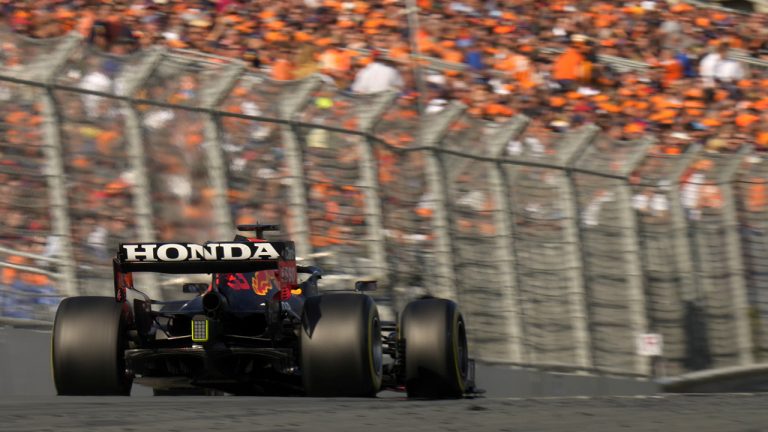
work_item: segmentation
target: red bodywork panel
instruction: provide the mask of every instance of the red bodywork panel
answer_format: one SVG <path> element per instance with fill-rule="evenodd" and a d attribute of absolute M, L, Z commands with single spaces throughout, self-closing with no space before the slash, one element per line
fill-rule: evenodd
<path fill-rule="evenodd" d="M 125 273 L 120 270 L 117 262 L 113 261 L 114 288 L 115 294 L 115 300 L 118 302 L 126 302 L 127 290 L 129 289 L 133 289 L 133 281 L 132 272 Z"/>
<path fill-rule="evenodd" d="M 296 264 L 296 260 L 291 260 L 289 261 L 279 261 L 278 265 L 279 265 L 278 275 L 280 284 L 281 296 L 281 300 L 287 300 L 291 297 L 292 291 L 298 289 L 298 280 Z"/>

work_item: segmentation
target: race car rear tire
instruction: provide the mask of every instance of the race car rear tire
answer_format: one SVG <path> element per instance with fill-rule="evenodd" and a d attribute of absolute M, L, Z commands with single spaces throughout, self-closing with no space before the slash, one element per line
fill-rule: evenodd
<path fill-rule="evenodd" d="M 349 293 L 335 293 L 306 298 L 302 314 L 301 345 L 301 364 L 305 391 L 308 396 L 327 397 L 373 397 L 380 390 L 382 377 L 382 349 L 381 326 L 377 309 L 373 299 L 365 295 Z"/>
<path fill-rule="evenodd" d="M 52 364 L 55 387 L 58 395 L 129 395 L 132 385 L 132 377 L 126 373 L 124 352 L 127 347 L 126 320 L 122 304 L 109 297 L 70 297 L 61 301 L 56 314 L 52 337 Z"/>
<path fill-rule="evenodd" d="M 466 332 L 463 318 L 456 303 L 443 299 L 429 298 L 409 302 L 402 315 L 400 325 L 400 341 L 404 346 L 405 384 L 408 396 L 415 398 L 460 398 L 464 395 L 469 365 Z"/>

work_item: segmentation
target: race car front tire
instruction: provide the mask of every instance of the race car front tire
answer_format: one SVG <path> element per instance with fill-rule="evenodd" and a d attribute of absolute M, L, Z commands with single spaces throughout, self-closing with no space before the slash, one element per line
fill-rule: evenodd
<path fill-rule="evenodd" d="M 469 365 L 466 332 L 464 321 L 456 303 L 447 299 L 428 298 L 412 301 L 406 306 L 401 317 L 399 332 L 400 336 L 400 343 L 404 345 L 405 383 L 408 396 L 414 398 L 460 398 L 464 395 Z"/>
<path fill-rule="evenodd" d="M 109 297 L 70 297 L 61 301 L 56 314 L 52 337 L 52 364 L 55 387 L 58 395 L 129 395 L 132 385 L 132 377 L 126 373 L 124 354 L 127 344 L 126 316 L 122 304 Z"/>
<path fill-rule="evenodd" d="M 331 293 L 307 298 L 302 312 L 301 346 L 301 361 L 303 385 L 308 396 L 323 397 L 373 397 L 380 390 L 382 377 L 382 349 L 381 326 L 377 309 L 373 299 L 363 294 L 345 293 Z"/>

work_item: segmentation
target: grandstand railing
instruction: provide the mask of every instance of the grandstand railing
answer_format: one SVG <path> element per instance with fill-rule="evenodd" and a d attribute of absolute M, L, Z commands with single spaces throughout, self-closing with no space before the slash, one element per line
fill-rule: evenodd
<path fill-rule="evenodd" d="M 14 325 L 41 326 L 50 325 L 57 306 L 62 297 L 63 276 L 60 271 L 64 262 L 59 259 L 4 247 L 0 247 L 0 269 L 2 276 L 0 283 L 0 325 Z"/>
<path fill-rule="evenodd" d="M 0 311 L 5 323 L 50 323 L 57 298 L 74 294 L 111 295 L 110 257 L 119 241 L 203 240 L 232 236 L 234 224 L 258 220 L 282 223 L 285 236 L 296 240 L 298 256 L 327 268 L 331 284 L 347 284 L 355 277 L 381 280 L 380 304 L 398 311 L 409 299 L 428 294 L 459 300 L 466 315 L 474 355 L 483 360 L 556 369 L 649 376 L 655 372 L 650 360 L 637 354 L 634 340 L 643 333 L 662 333 L 666 344 L 664 360 L 668 373 L 764 361 L 768 355 L 766 208 L 766 161 L 746 147 L 736 154 L 710 154 L 693 147 L 681 155 L 660 155 L 651 136 L 631 142 L 613 141 L 592 126 L 557 133 L 537 119 L 516 117 L 503 124 L 476 119 L 459 103 L 419 118 L 414 101 L 391 94 L 357 95 L 338 90 L 316 75 L 299 81 L 278 82 L 246 70 L 240 62 L 161 48 L 121 58 L 94 51 L 75 36 L 43 43 L 0 32 L 2 42 L 25 48 L 22 58 L 2 57 L 0 68 L 0 150 L 2 228 L 0 262 L 3 272 Z M 181 282 L 161 276 L 139 282 L 157 299 L 181 297 Z"/>

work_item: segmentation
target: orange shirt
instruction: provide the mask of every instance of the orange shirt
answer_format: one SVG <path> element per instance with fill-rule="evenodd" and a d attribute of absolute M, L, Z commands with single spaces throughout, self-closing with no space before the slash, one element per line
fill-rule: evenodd
<path fill-rule="evenodd" d="M 446 61 L 452 63 L 463 63 L 463 53 L 458 50 L 447 48 L 449 49 L 443 49 L 442 55 L 442 59 Z M 459 72 L 451 70 L 446 70 L 445 73 L 448 76 L 457 76 Z"/>
<path fill-rule="evenodd" d="M 703 185 L 701 188 L 699 206 L 709 208 L 721 208 L 723 205 L 723 198 L 719 187 L 715 185 Z"/>
<path fill-rule="evenodd" d="M 431 36 L 425 30 L 421 30 L 417 33 L 416 40 L 417 46 L 421 54 L 426 54 L 432 51 L 436 46 L 436 45 L 433 41 Z"/>
<path fill-rule="evenodd" d="M 532 76 L 531 63 L 527 57 L 519 54 L 512 54 L 495 65 L 494 68 L 504 71 L 509 72 L 514 78 L 516 80 L 524 86 L 532 82 Z"/>
<path fill-rule="evenodd" d="M 2 272 L 2 281 L 4 285 L 9 285 L 13 284 L 16 280 L 18 275 L 18 270 L 8 267 L 3 267 Z M 7 262 L 11 264 L 24 265 L 26 262 L 25 258 L 18 256 L 10 256 Z"/>
<path fill-rule="evenodd" d="M 350 52 L 336 49 L 334 48 L 330 48 L 322 53 L 319 58 L 321 69 L 336 71 L 349 71 L 352 65 L 352 58 L 354 54 Z"/>
<path fill-rule="evenodd" d="M 290 61 L 285 59 L 278 59 L 275 63 L 272 70 L 272 78 L 276 80 L 291 80 L 294 78 L 293 74 L 294 68 Z"/>
<path fill-rule="evenodd" d="M 40 286 L 49 285 L 50 281 L 46 275 L 17 270 L 9 267 L 4 267 L 2 270 L 2 282 L 6 285 L 12 285 L 17 279 L 27 284 Z M 26 258 L 18 256 L 11 256 L 7 259 L 9 263 L 19 265 L 28 265 L 30 261 Z"/>
<path fill-rule="evenodd" d="M 747 198 L 747 206 L 750 211 L 763 211 L 768 205 L 768 187 L 766 186 L 765 179 L 754 178 L 750 180 L 754 182 L 749 186 Z"/>
<path fill-rule="evenodd" d="M 557 57 L 553 67 L 553 78 L 556 80 L 575 80 L 580 78 L 580 71 L 585 61 L 584 57 L 577 49 L 569 48 Z"/>
<path fill-rule="evenodd" d="M 442 59 L 448 62 L 457 63 L 461 63 L 463 60 L 463 54 L 460 50 L 450 49 L 444 49 L 442 53 Z"/>
<path fill-rule="evenodd" d="M 664 70 L 664 74 L 663 79 L 665 87 L 670 86 L 674 82 L 678 80 L 683 78 L 683 69 L 682 65 L 678 60 L 673 59 L 661 61 L 661 65 Z"/>
<path fill-rule="evenodd" d="M 389 51 L 388 56 L 393 59 L 405 60 L 408 58 L 410 51 L 407 45 L 400 44 L 402 45 L 397 45 L 392 47 Z"/>
<path fill-rule="evenodd" d="M 744 113 L 738 115 L 735 119 L 735 123 L 740 127 L 747 127 L 760 119 L 760 117 L 756 115 L 748 113 Z"/>
<path fill-rule="evenodd" d="M 768 147 L 768 131 L 761 131 L 757 133 L 756 138 L 756 144 L 760 146 L 763 146 Z"/>

